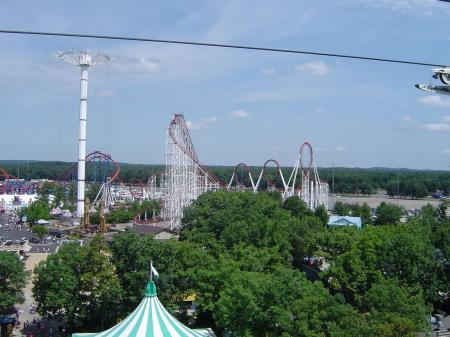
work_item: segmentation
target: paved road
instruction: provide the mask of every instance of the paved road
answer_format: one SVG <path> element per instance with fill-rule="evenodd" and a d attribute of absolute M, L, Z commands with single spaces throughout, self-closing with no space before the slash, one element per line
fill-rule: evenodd
<path fill-rule="evenodd" d="M 58 247 L 58 242 L 60 241 L 56 241 L 54 242 L 53 242 L 45 244 L 33 244 L 31 249 L 29 253 L 44 253 L 42 252 L 49 253 L 53 253 L 55 252 L 57 247 Z"/>
<path fill-rule="evenodd" d="M 1 225 L 3 226 L 0 229 L 0 243 L 2 243 L 2 239 L 4 241 L 9 240 L 13 240 L 13 241 L 22 239 L 24 236 L 26 240 L 28 240 L 33 236 L 30 230 L 28 232 L 25 226 L 16 226 L 12 227 L 9 231 L 8 226 Z"/>
<path fill-rule="evenodd" d="M 19 318 L 22 323 L 27 321 L 30 322 L 38 318 L 38 314 L 31 314 L 30 312 L 31 306 L 34 302 L 32 296 L 32 279 L 33 275 L 31 274 L 34 268 L 39 262 L 45 260 L 49 254 L 43 253 L 35 253 L 33 254 L 29 254 L 28 258 L 25 261 L 25 269 L 30 272 L 30 277 L 28 278 L 26 286 L 24 290 L 25 300 L 23 304 L 16 305 L 16 309 L 23 311 Z"/>
<path fill-rule="evenodd" d="M 377 195 L 365 196 L 354 196 L 330 195 L 329 199 L 330 201 L 330 206 L 334 208 L 334 203 L 339 201 L 344 203 L 348 203 L 352 204 L 357 203 L 368 203 L 369 207 L 374 208 L 378 207 L 381 202 L 391 203 L 400 205 L 406 209 L 421 209 L 424 205 L 430 204 L 435 207 L 441 204 L 439 200 L 430 198 L 413 200 L 409 199 L 404 199 L 390 198 L 389 196 L 381 194 L 375 194 Z"/>
<path fill-rule="evenodd" d="M 10 240 L 14 241 L 24 239 L 29 240 L 33 237 L 33 233 L 29 230 L 27 226 L 23 225 L 6 226 L 2 225 L 0 229 L 0 246 L 5 240 Z M 41 243 L 37 244 L 29 243 L 32 247 L 30 252 L 34 253 L 46 252 L 50 253 L 54 252 L 61 239 L 56 238 L 55 236 L 50 239 L 44 238 Z"/>

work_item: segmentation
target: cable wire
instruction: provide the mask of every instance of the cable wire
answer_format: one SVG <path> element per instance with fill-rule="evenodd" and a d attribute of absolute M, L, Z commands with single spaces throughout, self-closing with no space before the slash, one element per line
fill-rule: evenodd
<path fill-rule="evenodd" d="M 274 52 L 311 55 L 340 58 L 360 60 L 383 62 L 421 66 L 447 67 L 447 65 L 422 62 L 397 59 L 393 59 L 342 54 L 301 50 L 263 47 L 240 45 L 225 44 L 201 42 L 176 40 L 169 40 L 148 38 L 144 38 L 124 36 L 98 35 L 89 34 L 69 33 L 44 32 L 32 31 L 7 30 L 0 30 L 0 33 L 5 34 L 33 35 L 78 38 L 104 39 L 111 40 L 117 40 L 160 43 L 169 44 L 186 45 L 224 48 L 248 50 Z"/>

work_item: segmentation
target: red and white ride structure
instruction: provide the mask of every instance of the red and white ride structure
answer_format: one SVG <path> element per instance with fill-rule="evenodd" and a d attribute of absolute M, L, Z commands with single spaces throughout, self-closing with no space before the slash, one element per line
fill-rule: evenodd
<path fill-rule="evenodd" d="M 302 199 L 307 204 L 309 208 L 313 210 L 318 207 L 322 206 L 328 209 L 329 203 L 329 187 L 327 182 L 321 181 L 315 164 L 312 145 L 306 140 L 300 147 L 299 153 L 288 180 L 285 179 L 279 163 L 274 159 L 266 160 L 255 184 L 250 168 L 244 163 L 240 163 L 234 167 L 232 176 L 227 187 L 228 190 L 245 190 L 249 186 L 255 193 L 262 190 L 261 184 L 264 179 L 267 184 L 267 191 L 279 190 L 283 199 L 296 195 Z M 282 188 L 277 188 L 273 179 L 268 176 L 268 165 L 271 163 L 275 164 L 275 172 L 282 184 Z M 243 179 L 239 179 L 239 171 L 241 168 L 245 171 L 240 175 L 244 178 L 250 183 L 246 185 Z"/>
<path fill-rule="evenodd" d="M 162 180 L 162 186 L 164 205 L 162 212 L 163 217 L 168 223 L 169 229 L 177 229 L 180 227 L 184 209 L 188 206 L 203 193 L 212 190 L 217 190 L 223 186 L 220 180 L 199 162 L 183 114 L 175 114 L 172 119 L 167 129 L 166 150 L 166 172 Z"/>
<path fill-rule="evenodd" d="M 293 195 L 297 195 L 307 204 L 309 208 L 313 210 L 322 205 L 327 210 L 329 206 L 329 187 L 328 183 L 320 180 L 315 163 L 312 146 L 307 140 L 300 147 L 299 154 L 289 179 L 284 195 L 285 198 Z M 296 188 L 297 184 L 296 182 L 297 176 L 301 178 L 299 186 Z"/>
<path fill-rule="evenodd" d="M 123 190 L 127 191 L 127 187 L 117 183 L 119 182 L 120 167 L 119 163 L 112 158 L 111 155 L 98 151 L 94 151 L 86 156 L 84 162 L 85 170 L 87 165 L 91 164 L 95 168 L 96 166 L 100 167 L 108 165 L 106 169 L 105 166 L 103 172 L 104 177 L 100 177 L 101 181 L 101 186 L 92 204 L 92 208 L 88 212 L 93 213 L 96 207 L 100 207 L 101 204 L 106 211 L 117 202 L 115 201 L 122 199 L 122 195 L 124 194 Z M 60 175 L 57 180 L 62 184 L 72 181 L 76 179 L 78 183 L 77 175 L 79 171 L 78 163 L 75 163 Z M 86 177 L 85 172 L 82 176 Z"/>
<path fill-rule="evenodd" d="M 199 161 L 183 115 L 174 114 L 166 132 L 166 173 L 162 175 L 158 187 L 156 176 L 150 176 L 146 186 L 140 181 L 142 193 L 138 193 L 142 199 L 157 199 L 161 201 L 162 207 L 162 216 L 166 227 L 175 230 L 180 228 L 184 209 L 189 206 L 203 193 L 220 189 L 237 190 L 252 189 L 255 193 L 264 189 L 269 191 L 280 190 L 283 199 L 296 195 L 306 202 L 310 209 L 314 209 L 319 206 L 325 206 L 328 210 L 328 184 L 320 180 L 315 164 L 312 147 L 309 142 L 303 143 L 293 169 L 287 181 L 284 176 L 278 161 L 271 159 L 265 162 L 256 180 L 252 177 L 251 168 L 243 163 L 236 165 L 229 183 L 226 185 L 203 165 Z M 281 181 L 282 187 L 276 186 L 275 180 Z M 275 168 L 275 176 L 270 176 Z"/>

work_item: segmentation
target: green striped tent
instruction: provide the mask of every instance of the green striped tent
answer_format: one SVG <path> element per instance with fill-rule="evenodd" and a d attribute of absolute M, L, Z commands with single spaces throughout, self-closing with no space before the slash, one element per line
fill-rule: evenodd
<path fill-rule="evenodd" d="M 149 281 L 146 288 L 144 298 L 134 312 L 121 322 L 115 326 L 103 332 L 95 333 L 77 333 L 72 335 L 72 337 L 82 337 L 86 336 L 105 337 L 213 337 L 215 336 L 211 329 L 197 330 L 191 329 L 185 326 L 173 317 L 162 305 L 157 296 L 156 287 L 153 281 Z"/>

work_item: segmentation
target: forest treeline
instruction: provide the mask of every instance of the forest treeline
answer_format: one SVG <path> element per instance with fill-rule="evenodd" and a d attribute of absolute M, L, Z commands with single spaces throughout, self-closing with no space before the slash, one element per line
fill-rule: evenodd
<path fill-rule="evenodd" d="M 386 190 L 392 196 L 399 194 L 405 197 L 420 198 L 441 191 L 448 196 L 450 185 L 450 171 L 444 171 L 380 168 L 379 168 L 318 168 L 320 179 L 329 183 L 330 191 L 340 194 L 358 194 L 367 195 L 374 194 L 379 189 Z M 0 161 L 0 166 L 11 174 L 26 179 L 56 179 L 74 163 L 67 162 L 37 161 Z M 164 165 L 135 164 L 121 163 L 119 179 L 125 183 L 135 183 L 146 182 L 150 176 L 157 175 L 159 185 L 159 175 L 164 172 Z M 106 176 L 110 175 L 114 169 L 112 163 L 97 162 L 88 165 L 87 174 L 88 180 L 100 182 L 104 180 Z M 230 166 L 208 166 L 210 170 L 227 185 L 231 178 L 234 167 Z M 262 189 L 266 188 L 269 180 L 279 187 L 283 186 L 282 180 L 274 167 L 269 167 L 267 171 L 267 179 L 263 178 L 261 184 Z M 250 187 L 250 180 L 245 170 L 241 168 L 237 173 L 238 181 Z M 250 167 L 254 181 L 256 181 L 263 167 Z M 287 183 L 293 168 L 282 168 L 283 175 Z"/>

